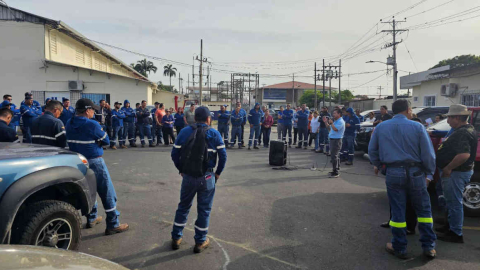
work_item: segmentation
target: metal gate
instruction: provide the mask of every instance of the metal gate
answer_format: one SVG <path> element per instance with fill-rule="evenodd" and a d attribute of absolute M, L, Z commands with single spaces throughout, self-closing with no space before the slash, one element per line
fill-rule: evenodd
<path fill-rule="evenodd" d="M 39 103 L 43 105 L 45 102 L 45 91 L 31 91 L 32 95 L 34 100 L 38 101 Z"/>
<path fill-rule="evenodd" d="M 100 100 L 104 100 L 107 102 L 109 102 L 109 99 L 110 95 L 108 94 L 102 94 L 86 93 L 82 93 L 81 97 L 84 98 L 90 99 L 91 100 L 96 104 L 100 104 Z"/>

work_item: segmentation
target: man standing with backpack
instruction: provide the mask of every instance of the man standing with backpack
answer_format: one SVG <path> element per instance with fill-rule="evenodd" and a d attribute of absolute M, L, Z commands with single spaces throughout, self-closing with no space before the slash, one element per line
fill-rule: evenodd
<path fill-rule="evenodd" d="M 226 164 L 227 156 L 223 139 L 218 131 L 210 127 L 211 119 L 210 110 L 206 107 L 200 107 L 195 110 L 195 124 L 183 128 L 177 138 L 173 147 L 171 155 L 173 161 L 180 174 L 183 178 L 181 186 L 181 193 L 180 202 L 175 217 L 172 233 L 172 249 L 178 250 L 182 241 L 183 230 L 187 223 L 187 217 L 195 195 L 197 195 L 197 205 L 198 217 L 195 223 L 195 243 L 194 252 L 199 253 L 206 249 L 210 243 L 207 235 L 209 224 L 209 219 L 215 192 L 215 185 Z M 215 169 L 218 153 L 219 161 L 216 171 Z"/>

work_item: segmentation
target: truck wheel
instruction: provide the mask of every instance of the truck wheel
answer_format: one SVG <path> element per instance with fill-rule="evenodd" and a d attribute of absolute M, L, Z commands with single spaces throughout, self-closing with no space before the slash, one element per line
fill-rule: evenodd
<path fill-rule="evenodd" d="M 68 250 L 77 250 L 79 246 L 81 238 L 81 217 L 77 210 L 70 204 L 62 201 L 48 200 L 34 203 L 28 206 L 22 219 L 18 224 L 19 226 L 18 230 L 19 244 L 53 247 Z"/>
<path fill-rule="evenodd" d="M 480 216 L 480 183 L 478 182 L 469 182 L 465 187 L 465 189 L 463 195 L 463 202 L 464 212 L 465 216 L 472 217 L 476 217 Z"/>

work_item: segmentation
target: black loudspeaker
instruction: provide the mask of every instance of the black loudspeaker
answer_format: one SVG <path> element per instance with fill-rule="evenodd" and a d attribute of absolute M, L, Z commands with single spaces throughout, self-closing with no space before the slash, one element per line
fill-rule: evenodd
<path fill-rule="evenodd" d="M 270 165 L 277 166 L 281 166 L 286 165 L 287 159 L 287 146 L 284 142 L 280 141 L 270 141 L 269 163 Z"/>

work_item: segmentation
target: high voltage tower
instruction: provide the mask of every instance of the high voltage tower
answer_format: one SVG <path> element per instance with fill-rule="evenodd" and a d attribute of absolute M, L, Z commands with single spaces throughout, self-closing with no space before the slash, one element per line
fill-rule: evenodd
<path fill-rule="evenodd" d="M 245 92 L 248 94 L 248 100 L 249 108 L 251 105 L 251 94 L 253 89 L 255 92 L 255 100 L 258 96 L 260 74 L 244 73 L 231 73 L 231 81 L 230 85 L 231 89 L 231 95 L 232 99 L 231 100 L 232 108 L 234 103 L 239 102 L 243 105 L 245 102 L 244 98 Z"/>
<path fill-rule="evenodd" d="M 337 66 L 329 64 L 328 66 L 325 66 L 325 59 L 322 63 L 322 69 L 317 71 L 317 66 L 315 61 L 314 73 L 315 89 L 315 110 L 318 110 L 317 93 L 317 81 L 323 81 L 323 87 L 322 91 L 323 97 L 323 103 L 322 107 L 326 106 L 325 105 L 325 81 L 328 80 L 329 82 L 329 99 L 330 103 L 329 106 L 331 106 L 331 79 L 339 79 L 338 98 L 338 104 L 342 103 L 341 102 L 341 75 L 342 77 L 341 70 L 341 59 L 339 59 L 339 65 Z M 320 70 L 322 73 L 317 75 Z"/>

